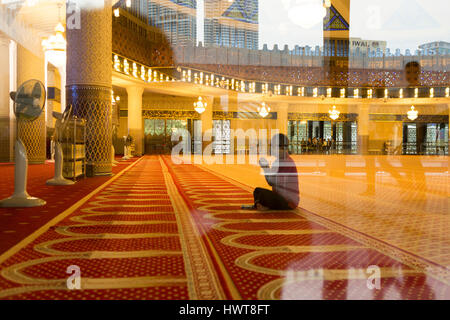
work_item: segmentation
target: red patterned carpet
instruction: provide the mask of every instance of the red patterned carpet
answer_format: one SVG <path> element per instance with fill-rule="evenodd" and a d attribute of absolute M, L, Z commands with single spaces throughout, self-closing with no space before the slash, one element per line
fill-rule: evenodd
<path fill-rule="evenodd" d="M 28 171 L 27 190 L 30 195 L 44 199 L 47 203 L 45 206 L 36 208 L 0 208 L 0 254 L 4 252 L 16 244 L 59 214 L 93 191 L 98 187 L 107 181 L 111 177 L 97 177 L 79 180 L 75 185 L 69 186 L 52 186 L 46 185 L 46 181 L 54 176 L 54 163 L 47 162 L 46 164 L 32 165 L 28 165 Z M 14 164 L 1 163 L 0 166 L 0 199 L 11 196 L 14 190 Z M 129 161 L 120 161 L 116 167 L 113 167 L 113 173 L 118 173 L 130 164 L 136 160 L 131 158 Z"/>
<path fill-rule="evenodd" d="M 246 187 L 193 165 L 174 165 L 168 157 L 144 157 L 111 179 L 94 195 L 74 210 L 61 215 L 50 225 L 17 248 L 0 256 L 0 299 L 282 299 L 450 299 L 448 271 L 441 266 L 428 264 L 421 259 L 352 230 L 347 229 L 306 211 L 290 212 L 253 212 L 240 210 L 240 203 L 252 203 L 252 194 Z M 67 266 L 77 265 L 81 271 L 81 290 L 68 290 L 67 285 Z M 381 273 L 380 289 L 369 290 L 368 285 L 368 266 L 376 265 Z"/>
<path fill-rule="evenodd" d="M 225 179 L 196 166 L 186 165 L 173 165 L 169 158 L 165 158 L 180 192 L 192 211 L 193 218 L 221 271 L 221 276 L 229 298 L 238 299 L 444 299 L 450 299 L 449 275 L 446 267 L 428 263 L 427 261 L 364 235 L 302 210 L 295 212 L 251 212 L 239 210 L 239 203 L 252 203 L 251 191 L 230 179 Z M 370 274 L 367 269 L 373 265 L 378 266 L 381 271 L 380 290 L 368 290 L 367 283 Z"/>

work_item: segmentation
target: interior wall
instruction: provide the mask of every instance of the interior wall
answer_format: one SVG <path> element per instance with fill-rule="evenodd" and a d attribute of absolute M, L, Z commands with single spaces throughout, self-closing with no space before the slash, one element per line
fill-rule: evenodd
<path fill-rule="evenodd" d="M 414 103 L 414 99 L 409 102 L 411 103 L 407 103 L 400 105 L 373 104 L 371 104 L 370 109 L 370 114 L 406 114 L 410 109 L 412 104 L 416 108 L 414 109 L 418 110 L 419 114 L 426 115 L 448 115 L 448 104 L 444 103 L 428 104 L 426 105 Z"/>
<path fill-rule="evenodd" d="M 403 126 L 403 122 L 387 122 L 369 121 L 369 150 L 374 149 L 382 150 L 385 141 L 392 141 L 394 147 L 399 146 L 402 142 L 403 132 L 402 130 Z"/>
<path fill-rule="evenodd" d="M 27 150 L 28 160 L 29 164 L 38 163 L 44 163 L 48 154 L 46 138 L 47 138 L 46 129 L 46 112 L 44 110 L 39 118 L 31 122 L 19 122 L 19 135 Z M 45 66 L 45 61 L 43 57 L 38 57 L 22 46 L 18 44 L 17 49 L 17 84 L 18 88 L 22 83 L 32 79 L 39 80 L 43 83 L 45 83 L 45 75 L 46 71 Z"/>
<path fill-rule="evenodd" d="M 128 133 L 128 118 L 126 117 L 121 117 L 119 121 L 118 133 L 117 136 L 120 137 L 126 136 Z"/>
<path fill-rule="evenodd" d="M 268 130 L 268 134 L 270 134 L 270 130 L 275 129 L 277 128 L 276 121 L 277 120 L 267 119 L 232 119 L 230 123 L 231 125 L 231 129 L 241 129 L 244 131 L 251 129 L 255 130 L 258 135 L 259 131 L 259 130 L 264 129 Z"/>
<path fill-rule="evenodd" d="M 124 148 L 124 141 L 123 137 L 128 135 L 128 118 L 126 117 L 120 117 L 119 120 L 119 125 L 117 128 L 117 133 L 115 136 L 113 133 L 113 145 L 115 149 L 115 153 L 118 154 L 123 154 Z"/>
<path fill-rule="evenodd" d="M 413 103 L 421 115 L 448 115 L 449 106 L 445 103 L 427 104 L 426 105 L 405 100 L 400 104 L 395 104 L 378 101 L 369 104 L 369 114 L 393 114 L 397 115 L 404 114 L 409 110 Z M 402 142 L 403 131 L 401 122 L 375 121 L 369 121 L 369 138 L 368 149 L 377 150 L 382 150 L 383 146 L 386 141 L 392 141 L 394 146 L 399 146 Z M 197 99 L 189 97 L 182 97 L 155 95 L 146 93 L 143 98 L 143 109 L 164 110 L 193 110 L 192 102 Z M 254 102 L 241 100 L 237 97 L 228 95 L 214 99 L 213 111 L 244 112 L 257 112 L 257 107 L 261 104 Z M 271 134 L 270 130 L 277 129 L 277 120 L 265 119 L 231 119 L 231 128 L 235 130 L 240 129 L 245 130 L 254 129 L 258 135 L 260 129 L 267 129 L 269 138 Z M 307 113 L 311 114 L 326 113 L 332 108 L 334 102 L 330 101 L 332 103 L 312 103 L 296 102 L 284 103 L 288 105 L 288 113 Z M 351 101 L 352 103 L 343 104 L 336 100 L 336 107 L 343 114 L 359 114 L 361 103 L 367 104 L 367 101 Z M 119 136 L 127 135 L 127 118 L 121 118 L 119 132 Z M 270 100 L 265 102 L 271 108 L 270 112 L 279 112 L 279 103 L 271 102 Z M 121 102 L 121 109 L 126 109 L 126 99 L 124 97 Z"/>
<path fill-rule="evenodd" d="M 333 105 L 336 105 L 337 110 L 338 110 L 342 113 L 358 113 L 358 105 L 354 104 L 340 104 L 336 103 L 336 104 L 331 103 L 323 104 L 306 104 L 296 103 L 294 104 L 289 104 L 288 112 L 291 113 L 328 113 L 330 109 L 332 109 Z"/>

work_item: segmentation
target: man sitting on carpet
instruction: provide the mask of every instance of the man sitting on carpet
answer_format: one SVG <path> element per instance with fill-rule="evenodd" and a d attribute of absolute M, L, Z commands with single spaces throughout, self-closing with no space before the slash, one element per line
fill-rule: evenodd
<path fill-rule="evenodd" d="M 254 197 L 254 206 L 242 206 L 242 209 L 256 209 L 261 211 L 270 210 L 291 210 L 296 208 L 299 203 L 299 198 L 298 175 L 295 163 L 288 153 L 289 139 L 283 134 L 277 134 L 272 137 L 272 150 L 277 150 L 274 162 L 270 168 L 265 158 L 261 158 L 259 162 L 261 167 L 264 171 L 264 174 L 267 182 L 272 188 L 272 190 L 261 188 L 256 188 L 253 193 Z"/>

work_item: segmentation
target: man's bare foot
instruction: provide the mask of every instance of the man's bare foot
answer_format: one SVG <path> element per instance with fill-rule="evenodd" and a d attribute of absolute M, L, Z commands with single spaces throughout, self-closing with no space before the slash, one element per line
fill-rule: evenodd
<path fill-rule="evenodd" d="M 269 210 L 269 208 L 264 206 L 259 203 L 256 204 L 256 209 L 259 211 L 265 211 Z"/>

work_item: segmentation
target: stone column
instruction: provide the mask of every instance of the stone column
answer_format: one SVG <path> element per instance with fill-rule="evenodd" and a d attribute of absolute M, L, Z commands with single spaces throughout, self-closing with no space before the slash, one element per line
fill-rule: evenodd
<path fill-rule="evenodd" d="M 143 154 L 143 142 L 144 136 L 143 131 L 142 108 L 142 96 L 144 91 L 144 87 L 128 87 L 126 88 L 128 96 L 128 133 L 134 138 L 135 144 L 135 155 L 140 156 Z"/>
<path fill-rule="evenodd" d="M 368 154 L 369 138 L 369 105 L 367 104 L 363 104 L 358 106 L 358 119 L 357 123 L 358 139 L 358 153 L 361 154 Z"/>
<path fill-rule="evenodd" d="M 239 105 L 239 95 L 236 91 L 230 90 L 228 90 L 227 94 L 228 96 L 226 101 L 227 103 L 222 106 L 222 111 L 227 112 L 237 112 L 241 111 Z M 236 154 L 237 148 L 237 139 L 232 134 L 231 139 L 232 137 L 233 141 L 231 141 L 231 154 Z M 232 119 L 231 122 L 231 129 L 236 131 L 241 126 L 236 124 L 240 122 L 239 119 Z M 226 108 L 225 107 L 226 104 Z"/>
<path fill-rule="evenodd" d="M 60 79 L 59 83 L 60 91 L 60 112 L 64 112 L 66 107 L 66 70 L 65 66 L 63 67 L 57 68 L 59 75 Z M 56 87 L 58 84 L 55 83 Z"/>
<path fill-rule="evenodd" d="M 72 105 L 75 115 L 85 119 L 87 123 L 86 132 L 86 148 L 87 172 L 96 175 L 110 174 L 112 169 L 111 156 L 112 134 L 112 70 L 111 63 L 112 41 L 112 9 L 111 0 L 104 0 L 104 6 L 94 8 L 80 7 L 79 25 L 67 25 L 67 55 L 66 78 L 66 105 Z M 66 18 L 71 19 L 69 13 Z"/>
<path fill-rule="evenodd" d="M 46 112 L 45 108 L 39 118 L 31 122 L 25 121 L 20 121 L 18 133 L 26 149 L 28 158 L 28 163 L 33 164 L 40 163 L 44 163 L 46 159 Z M 20 45 L 17 45 L 17 88 L 26 81 L 33 79 L 39 80 L 45 85 L 45 75 L 46 69 L 44 56 L 37 56 L 32 53 Z"/>
<path fill-rule="evenodd" d="M 46 101 L 47 107 L 47 115 L 46 122 L 47 127 L 52 128 L 54 128 L 54 124 L 55 122 L 52 115 L 53 111 L 57 111 L 56 105 L 57 101 L 48 99 L 48 93 L 47 95 L 47 103 Z M 55 76 L 56 78 L 54 67 L 53 69 L 51 65 L 47 65 L 47 89 L 53 87 L 57 88 L 56 87 L 55 80 Z"/>
<path fill-rule="evenodd" d="M 240 111 L 239 108 L 239 95 L 238 93 L 234 91 L 230 91 L 228 94 L 228 98 L 227 102 L 228 102 L 227 108 L 226 110 L 224 109 L 223 111 Z"/>
<path fill-rule="evenodd" d="M 212 97 L 203 97 L 203 102 L 207 103 L 205 110 L 201 115 L 202 129 L 202 137 L 204 137 L 206 132 L 206 131 L 211 130 L 211 134 L 213 134 L 212 130 L 213 128 L 213 110 L 214 98 Z M 203 150 L 213 141 L 211 140 L 209 141 L 203 141 Z"/>
<path fill-rule="evenodd" d="M 277 112 L 276 129 L 278 129 L 280 134 L 281 133 L 287 135 L 287 131 L 288 113 L 288 104 L 286 103 L 282 103 L 277 106 Z"/>
<path fill-rule="evenodd" d="M 10 47 L 10 40 L 6 37 L 0 36 L 0 162 L 8 162 L 13 160 L 11 157 L 13 145 L 13 139 L 10 120 L 14 116 L 13 112 L 10 108 L 10 99 L 9 95 L 10 89 L 10 57 L 9 53 Z"/>

